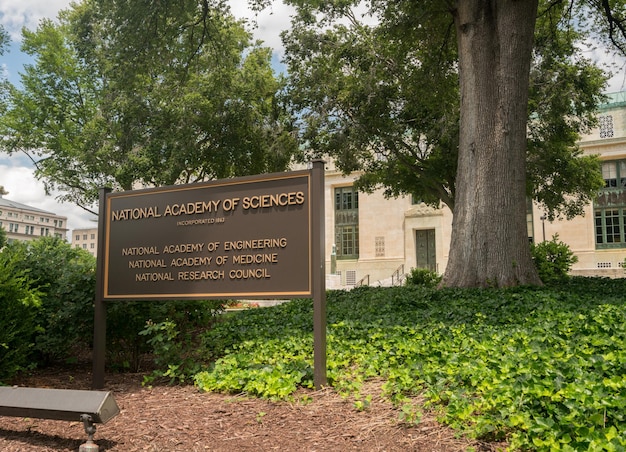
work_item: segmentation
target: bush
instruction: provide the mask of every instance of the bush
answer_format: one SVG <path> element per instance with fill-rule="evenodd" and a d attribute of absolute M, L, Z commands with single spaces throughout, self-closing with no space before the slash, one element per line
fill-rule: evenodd
<path fill-rule="evenodd" d="M 531 244 L 531 250 L 532 258 L 540 277 L 544 283 L 548 283 L 557 281 L 561 281 L 568 278 L 568 273 L 572 266 L 579 260 L 571 250 L 568 245 L 558 240 L 558 234 L 555 234 L 551 241 L 544 241 L 538 244 Z"/>
<path fill-rule="evenodd" d="M 28 272 L 30 287 L 41 293 L 41 307 L 38 311 L 36 319 L 38 329 L 35 339 L 34 349 L 37 353 L 38 364 L 48 365 L 61 360 L 77 360 L 77 355 L 89 349 L 93 336 L 93 305 L 95 294 L 95 258 L 86 251 L 73 247 L 62 239 L 55 237 L 42 237 L 35 240 L 26 242 L 14 242 L 8 245 L 5 251 L 12 256 L 15 270 Z"/>
<path fill-rule="evenodd" d="M 62 239 L 50 237 L 43 237 L 27 242 L 14 242 L 6 246 L 2 254 L 5 262 L 1 270 L 6 270 L 0 277 L 0 309 L 4 316 L 0 320 L 0 347 L 6 347 L 8 334 L 15 336 L 11 346 L 13 353 L 26 356 L 34 366 L 44 366 L 61 362 L 74 362 L 84 358 L 92 348 L 96 270 L 96 259 L 86 251 L 73 247 Z M 117 301 L 107 303 L 107 366 L 115 370 L 137 371 L 141 368 L 142 358 L 152 353 L 157 365 L 167 369 L 172 365 L 181 367 L 180 372 L 191 366 L 190 361 L 181 354 L 170 351 L 184 342 L 191 349 L 196 335 L 211 325 L 215 313 L 222 309 L 222 301 Z M 163 337 L 155 327 L 140 335 L 148 325 L 167 325 L 171 336 Z M 38 294 L 37 309 L 33 309 L 34 298 L 31 302 L 28 294 Z M 12 368 L 20 370 L 25 361 L 20 358 Z M 18 333 L 10 329 L 11 322 L 17 322 Z M 6 368 L 4 358 L 0 350 L 1 366 Z M 20 337 L 20 346 L 13 344 Z"/>
<path fill-rule="evenodd" d="M 441 282 L 442 276 L 431 270 L 424 268 L 412 268 L 407 276 L 405 281 L 405 285 L 410 286 L 417 285 L 415 286 L 435 287 Z"/>
<path fill-rule="evenodd" d="M 0 380 L 11 378 L 16 373 L 29 367 L 33 346 L 34 337 L 37 329 L 35 320 L 40 304 L 39 295 L 36 290 L 30 289 L 27 272 L 15 270 L 13 263 L 13 256 L 3 251 L 0 255 L 0 310 L 1 314 L 0 319 Z"/>
<path fill-rule="evenodd" d="M 199 301 L 176 301 L 166 302 L 166 310 L 162 310 L 158 315 L 144 322 L 144 329 L 139 333 L 152 353 L 154 369 L 151 376 L 145 378 L 148 382 L 158 378 L 167 378 L 171 383 L 184 382 L 192 377 L 199 370 L 202 360 L 202 349 L 200 345 L 203 334 L 210 329 L 224 309 L 223 301 L 217 300 L 203 300 Z"/>

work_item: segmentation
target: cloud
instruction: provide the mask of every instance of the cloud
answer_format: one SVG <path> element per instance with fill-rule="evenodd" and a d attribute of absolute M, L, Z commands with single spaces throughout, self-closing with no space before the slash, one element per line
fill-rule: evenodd
<path fill-rule="evenodd" d="M 282 41 L 279 34 L 291 26 L 290 18 L 295 12 L 293 7 L 283 4 L 282 1 L 275 1 L 267 8 L 257 13 L 250 9 L 247 1 L 237 0 L 229 0 L 232 14 L 237 18 L 245 18 L 247 23 L 254 35 L 254 38 L 263 41 L 263 45 L 272 48 L 281 58 L 284 52 Z"/>
<path fill-rule="evenodd" d="M 29 29 L 34 30 L 42 19 L 47 18 L 55 20 L 59 11 L 69 6 L 71 0 L 0 0 L 0 22 L 11 35 L 12 40 L 19 41 L 21 37 L 21 30 L 24 26 Z"/>
<path fill-rule="evenodd" d="M 56 20 L 59 11 L 70 6 L 71 0 L 0 0 L 0 22 L 10 34 L 13 41 L 21 41 L 21 29 L 25 27 L 34 31 L 42 19 L 46 18 Z M 249 8 L 247 0 L 229 0 L 233 15 L 238 18 L 247 18 L 256 39 L 263 40 L 266 46 L 276 49 L 277 53 L 281 53 L 282 45 L 279 35 L 280 31 L 289 27 L 290 23 L 288 19 L 293 11 L 292 7 L 284 5 L 281 1 L 274 1 L 272 5 L 257 14 Z"/>
<path fill-rule="evenodd" d="M 32 168 L 24 163 L 24 159 L 16 155 L 9 157 L 1 156 L 0 161 L 0 184 L 9 193 L 3 198 L 66 217 L 69 230 L 96 227 L 95 217 L 82 209 L 70 203 L 60 203 L 55 198 L 57 194 L 46 195 L 43 183 L 34 177 Z"/>

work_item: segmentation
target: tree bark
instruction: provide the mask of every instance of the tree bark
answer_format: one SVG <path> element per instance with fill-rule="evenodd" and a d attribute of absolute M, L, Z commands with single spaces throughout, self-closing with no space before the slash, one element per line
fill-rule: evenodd
<path fill-rule="evenodd" d="M 531 258 L 526 221 L 526 134 L 529 73 L 538 0 L 459 0 L 454 13 L 458 44 L 461 103 L 459 151 L 455 203 L 450 254 L 442 285 L 455 287 L 499 287 L 541 283 Z"/>

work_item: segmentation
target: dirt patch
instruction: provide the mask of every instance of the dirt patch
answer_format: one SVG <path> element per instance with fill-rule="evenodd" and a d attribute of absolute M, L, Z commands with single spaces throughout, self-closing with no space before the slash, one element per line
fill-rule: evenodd
<path fill-rule="evenodd" d="M 505 448 L 502 444 L 482 443 L 461 438 L 453 431 L 437 423 L 433 415 L 426 412 L 418 426 L 408 426 L 398 421 L 399 411 L 381 396 L 379 384 L 369 383 L 362 393 L 372 395 L 371 403 L 366 410 L 356 410 L 353 400 L 346 400 L 331 389 L 298 392 L 294 402 L 276 402 L 248 397 L 199 392 L 194 386 L 164 386 L 142 387 L 142 374 L 108 374 L 104 389 L 113 392 L 121 413 L 104 425 L 98 425 L 95 440 L 101 451 L 131 452 L 136 451 L 308 451 L 406 451 L 443 452 L 464 451 L 471 447 L 479 451 L 496 451 Z M 86 438 L 82 423 L 6 417 L 0 417 L 0 450 L 7 452 L 77 451 Z M 15 381 L 18 386 L 47 387 L 62 389 L 91 389 L 91 375 L 87 372 L 63 370 L 46 370 Z"/>

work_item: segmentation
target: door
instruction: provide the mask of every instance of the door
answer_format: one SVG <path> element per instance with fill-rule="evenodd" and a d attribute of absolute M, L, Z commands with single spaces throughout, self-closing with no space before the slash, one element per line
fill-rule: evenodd
<path fill-rule="evenodd" d="M 436 258 L 435 235 L 435 229 L 429 229 L 427 230 L 416 230 L 416 246 L 417 268 L 426 268 L 432 271 L 437 271 Z"/>

